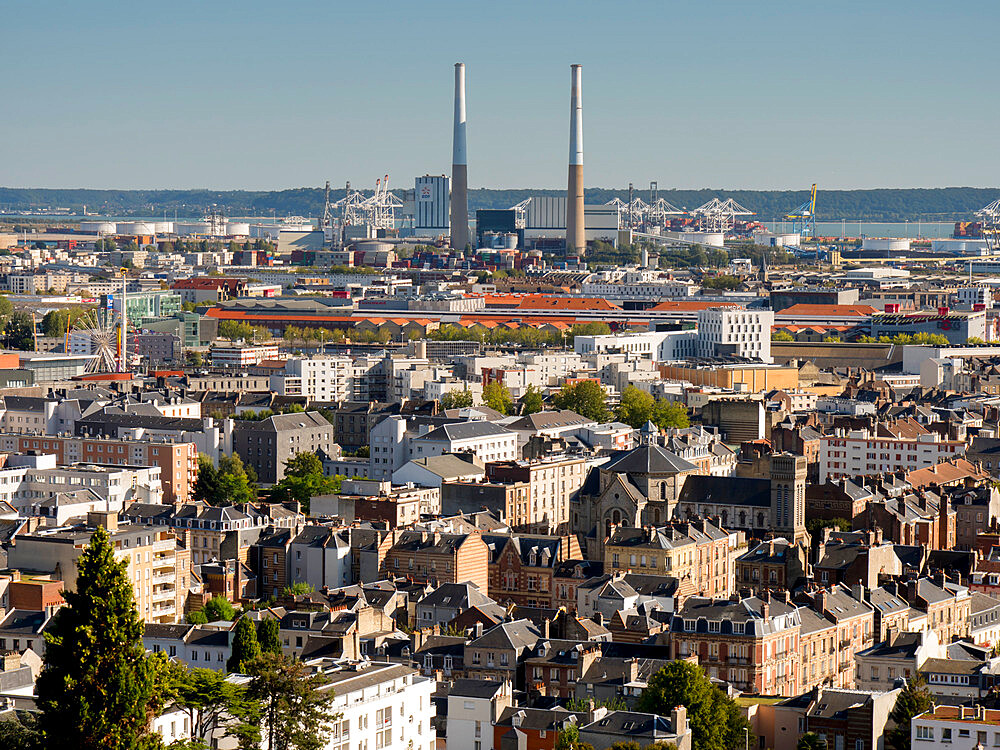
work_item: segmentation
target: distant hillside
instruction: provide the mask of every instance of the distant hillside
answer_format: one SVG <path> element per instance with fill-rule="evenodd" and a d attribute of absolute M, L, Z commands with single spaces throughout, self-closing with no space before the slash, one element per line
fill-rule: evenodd
<path fill-rule="evenodd" d="M 276 191 L 146 190 L 34 189 L 0 187 L 0 210 L 24 210 L 59 207 L 79 212 L 86 206 L 88 211 L 112 215 L 159 216 L 199 216 L 213 203 L 231 215 L 319 216 L 322 211 L 323 191 L 319 188 L 300 188 Z M 892 189 L 819 191 L 816 213 L 819 220 L 861 219 L 870 221 L 923 220 L 971 220 L 973 212 L 1000 197 L 1000 188 L 936 188 L 932 189 Z M 706 190 L 660 190 L 659 195 L 677 206 L 691 209 L 715 197 L 731 197 L 757 214 L 760 220 L 779 218 L 807 200 L 807 191 Z M 479 189 L 470 191 L 470 209 L 509 207 L 532 195 L 559 195 L 561 191 L 524 189 Z M 592 187 L 585 192 L 588 203 L 603 203 L 615 197 L 627 199 L 627 191 Z M 345 192 L 343 188 L 331 192 L 335 200 L 341 198 Z M 637 191 L 637 195 L 648 201 L 648 191 Z"/>

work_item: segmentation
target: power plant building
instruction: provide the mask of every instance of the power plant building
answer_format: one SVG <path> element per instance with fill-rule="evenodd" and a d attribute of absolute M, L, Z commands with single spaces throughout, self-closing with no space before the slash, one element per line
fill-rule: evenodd
<path fill-rule="evenodd" d="M 434 176 L 426 175 L 415 179 L 414 204 L 414 233 L 419 236 L 429 236 L 448 235 L 450 231 L 449 215 L 450 211 L 450 182 L 448 177 L 444 175 Z"/>
<path fill-rule="evenodd" d="M 529 246 L 536 240 L 546 240 L 566 237 L 567 196 L 533 196 L 527 208 L 524 235 L 524 241 Z M 585 241 L 590 242 L 598 240 L 614 244 L 618 243 L 621 217 L 619 208 L 612 205 L 587 205 L 583 208 Z"/>

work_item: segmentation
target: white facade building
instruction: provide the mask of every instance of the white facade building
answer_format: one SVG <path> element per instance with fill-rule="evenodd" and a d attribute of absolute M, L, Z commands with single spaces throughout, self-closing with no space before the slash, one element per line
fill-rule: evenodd
<path fill-rule="evenodd" d="M 457 422 L 440 425 L 417 420 L 409 421 L 404 417 L 391 416 L 378 423 L 370 432 L 369 480 L 392 480 L 394 472 L 413 459 L 433 457 L 449 453 L 471 453 L 483 462 L 513 460 L 518 457 L 517 434 L 498 425 L 484 421 Z"/>
<path fill-rule="evenodd" d="M 733 355 L 750 359 L 758 359 L 765 363 L 771 363 L 771 331 L 774 321 L 774 313 L 769 310 L 750 310 L 738 308 L 713 308 L 699 311 L 698 316 L 698 339 L 700 356 Z"/>
<path fill-rule="evenodd" d="M 270 376 L 270 390 L 279 395 L 288 396 L 304 396 L 310 401 L 347 401 L 353 398 L 353 365 L 350 357 L 326 356 L 309 358 L 296 358 L 287 360 L 283 372 Z"/>
<path fill-rule="evenodd" d="M 964 453 L 966 445 L 964 441 L 942 440 L 938 433 L 928 431 L 915 423 L 907 422 L 904 430 L 892 425 L 880 424 L 877 431 L 852 430 L 820 438 L 819 481 L 835 480 L 844 477 L 887 473 L 899 470 L 907 472 L 933 466 L 939 463 L 959 457 Z"/>
<path fill-rule="evenodd" d="M 335 697 L 330 707 L 331 712 L 342 714 L 326 741 L 325 750 L 338 750 L 360 748 L 367 750 L 436 750 L 436 731 L 432 724 L 435 714 L 431 698 L 436 686 L 435 679 L 420 676 L 415 669 L 399 664 L 364 662 L 347 665 L 332 665 L 327 669 L 325 660 L 321 665 Z"/>
<path fill-rule="evenodd" d="M 940 747 L 949 750 L 973 750 L 977 748 L 1000 746 L 1000 710 L 985 708 L 979 705 L 969 706 L 957 706 L 940 705 L 911 719 L 911 737 L 912 747 L 930 750 Z"/>

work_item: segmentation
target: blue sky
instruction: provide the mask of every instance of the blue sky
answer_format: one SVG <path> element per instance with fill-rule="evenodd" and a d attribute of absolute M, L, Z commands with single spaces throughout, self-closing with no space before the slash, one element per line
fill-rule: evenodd
<path fill-rule="evenodd" d="M 1000 104 L 990 85 L 1000 59 L 994 36 L 1000 5 L 994 2 L 809 2 L 451 2 L 160 2 L 8 2 L 0 6 L 3 115 L 0 119 L 0 185 L 41 187 L 277 189 L 330 182 L 369 188 L 386 171 L 395 185 L 411 186 L 414 175 L 449 171 L 453 63 L 467 63 L 470 187 L 563 187 L 566 179 L 570 63 L 584 64 L 585 181 L 589 186 L 620 187 L 657 180 L 661 188 L 803 189 L 816 180 L 821 188 L 975 186 L 1000 185 L 1000 151 L 995 147 Z"/>

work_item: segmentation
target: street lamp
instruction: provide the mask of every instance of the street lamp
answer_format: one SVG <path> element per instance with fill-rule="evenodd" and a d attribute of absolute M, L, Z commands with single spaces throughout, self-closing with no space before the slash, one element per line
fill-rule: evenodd
<path fill-rule="evenodd" d="M 749 728 L 745 727 L 744 726 L 745 740 L 746 750 L 749 750 Z"/>

